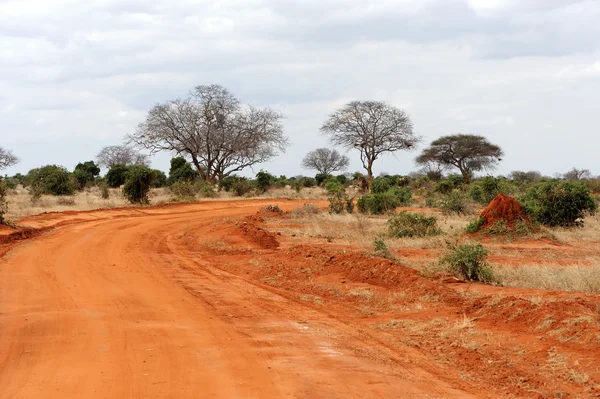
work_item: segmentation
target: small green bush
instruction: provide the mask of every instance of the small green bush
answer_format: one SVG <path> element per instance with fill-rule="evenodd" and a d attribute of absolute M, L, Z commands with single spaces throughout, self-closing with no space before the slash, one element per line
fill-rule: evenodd
<path fill-rule="evenodd" d="M 380 257 L 391 260 L 394 260 L 394 256 L 393 256 L 384 240 L 380 238 L 378 238 L 374 240 L 374 250 L 373 254 L 378 257 Z"/>
<path fill-rule="evenodd" d="M 0 175 L 0 181 L 1 179 L 4 183 L 5 188 L 9 190 L 15 190 L 17 187 L 19 183 L 17 179 L 13 178 L 7 178 L 9 177 L 2 178 Z"/>
<path fill-rule="evenodd" d="M 471 211 L 466 196 L 463 192 L 459 191 L 454 191 L 441 197 L 438 204 L 443 213 L 447 215 L 451 214 L 464 215 L 468 215 Z"/>
<path fill-rule="evenodd" d="M 110 198 L 110 193 L 109 188 L 106 182 L 105 181 L 101 181 L 99 185 L 100 192 L 101 194 L 101 198 L 106 200 Z"/>
<path fill-rule="evenodd" d="M 325 185 L 325 189 L 329 195 L 333 195 L 336 196 L 341 194 L 345 192 L 345 187 L 340 183 L 336 180 L 329 180 Z"/>
<path fill-rule="evenodd" d="M 267 192 L 272 186 L 275 180 L 275 177 L 267 172 L 263 170 L 262 170 L 256 174 L 256 185 L 257 189 L 260 194 Z"/>
<path fill-rule="evenodd" d="M 358 200 L 357 203 L 358 210 L 362 213 L 367 214 L 375 214 L 375 215 L 387 213 L 393 211 L 399 204 L 397 199 L 392 193 L 387 192 L 382 194 L 369 194 L 365 195 Z"/>
<path fill-rule="evenodd" d="M 395 215 L 387 221 L 387 225 L 388 231 L 390 235 L 397 238 L 410 237 L 419 237 L 432 236 L 441 234 L 441 230 L 437 224 L 437 218 L 434 216 L 427 216 L 420 214 L 403 211 Z"/>
<path fill-rule="evenodd" d="M 146 204 L 150 202 L 148 196 L 151 186 L 151 184 L 155 176 L 153 171 L 145 166 L 136 165 L 134 166 L 130 166 L 126 174 L 125 183 L 123 187 L 123 195 L 130 203 L 137 204 Z"/>
<path fill-rule="evenodd" d="M 328 208 L 330 213 L 335 214 L 340 214 L 344 212 L 346 203 L 344 199 L 340 197 L 336 196 L 333 196 L 328 198 L 329 204 Z"/>
<path fill-rule="evenodd" d="M 168 184 L 171 185 L 179 181 L 185 181 L 189 182 L 197 180 L 199 176 L 197 171 L 193 169 L 192 165 L 183 157 L 176 157 L 171 159 L 170 163 L 170 167 L 168 180 Z"/>
<path fill-rule="evenodd" d="M 313 178 L 307 177 L 303 177 L 299 180 L 301 187 L 308 188 L 315 187 L 317 184 L 316 180 Z"/>
<path fill-rule="evenodd" d="M 331 175 L 327 174 L 320 173 L 316 175 L 315 176 L 316 185 L 318 186 L 321 186 L 328 180 L 332 177 Z"/>
<path fill-rule="evenodd" d="M 6 224 L 5 214 L 7 213 L 8 209 L 8 204 L 6 196 L 7 196 L 7 188 L 3 178 L 0 175 L 0 225 Z"/>
<path fill-rule="evenodd" d="M 252 190 L 252 185 L 248 179 L 242 178 L 240 178 L 234 182 L 229 190 L 237 196 L 243 196 L 251 192 Z"/>
<path fill-rule="evenodd" d="M 504 178 L 497 178 L 488 176 L 471 184 L 469 191 L 469 195 L 473 201 L 485 205 L 489 204 L 498 194 L 503 193 L 508 195 L 512 193 L 513 189 L 509 181 Z"/>
<path fill-rule="evenodd" d="M 74 195 L 77 185 L 77 184 L 72 174 L 67 171 L 64 167 L 55 165 L 48 165 L 43 167 L 31 170 L 28 174 L 28 178 L 30 183 L 30 192 L 32 197 L 39 198 L 42 194 L 59 196 L 68 195 Z"/>
<path fill-rule="evenodd" d="M 346 197 L 345 200 L 345 209 L 347 213 L 351 214 L 354 212 L 355 206 L 354 202 L 354 198 Z"/>
<path fill-rule="evenodd" d="M 154 174 L 154 177 L 152 181 L 151 186 L 153 188 L 160 188 L 165 187 L 167 186 L 168 180 L 166 174 L 160 170 L 155 169 L 153 170 Z"/>
<path fill-rule="evenodd" d="M 126 177 L 129 167 L 125 165 L 114 165 L 110 169 L 105 177 L 106 182 L 110 188 L 118 188 L 125 184 Z"/>
<path fill-rule="evenodd" d="M 589 189 L 584 183 L 573 181 L 565 181 L 551 180 L 537 184 L 529 189 L 519 200 L 528 215 L 532 217 L 535 221 L 547 226 L 559 226 L 566 227 L 581 226 L 586 212 L 594 214 L 597 208 L 597 203 L 591 195 Z"/>
<path fill-rule="evenodd" d="M 464 181 L 462 176 L 456 175 L 449 175 L 446 179 L 441 181 L 436 184 L 435 191 L 444 194 L 450 194 L 453 190 L 464 187 Z"/>
<path fill-rule="evenodd" d="M 479 218 L 468 224 L 466 228 L 466 232 L 472 234 L 476 233 L 480 230 L 484 223 L 484 219 L 480 218 Z"/>
<path fill-rule="evenodd" d="M 389 180 L 385 177 L 378 177 L 372 181 L 371 188 L 371 192 L 374 194 L 382 194 L 388 191 L 391 187 Z"/>
<path fill-rule="evenodd" d="M 486 229 L 486 233 L 490 235 L 505 235 L 509 233 L 509 228 L 508 223 L 504 220 L 498 220 Z"/>
<path fill-rule="evenodd" d="M 449 251 L 445 256 L 440 259 L 440 263 L 447 266 L 452 272 L 470 281 L 485 282 L 492 282 L 493 278 L 492 270 L 487 262 L 488 252 L 486 248 L 481 244 L 471 245 L 459 245 L 450 246 Z"/>
<path fill-rule="evenodd" d="M 180 180 L 170 185 L 169 189 L 177 199 L 191 200 L 195 199 L 200 190 L 199 185 L 189 181 Z"/>
<path fill-rule="evenodd" d="M 412 191 L 407 187 L 397 187 L 397 186 L 390 188 L 387 192 L 392 195 L 396 198 L 399 206 L 406 206 L 411 204 L 412 200 Z"/>

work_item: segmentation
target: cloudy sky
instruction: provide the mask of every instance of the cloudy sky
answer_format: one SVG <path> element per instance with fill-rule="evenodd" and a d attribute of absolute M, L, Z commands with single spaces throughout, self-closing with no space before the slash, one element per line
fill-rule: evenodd
<path fill-rule="evenodd" d="M 424 137 L 424 145 L 442 135 L 463 132 L 483 135 L 504 148 L 506 156 L 497 173 L 534 169 L 550 175 L 578 166 L 600 175 L 600 39 L 600 1 L 550 0 L 89 0 L 0 0 L 0 146 L 14 150 L 22 162 L 7 173 L 23 172 L 43 164 L 60 164 L 72 169 L 77 162 L 92 159 L 102 146 L 120 143 L 124 135 L 132 131 L 153 104 L 183 96 L 196 85 L 217 83 L 226 87 L 246 103 L 276 108 L 284 114 L 286 130 L 292 143 L 287 153 L 262 166 L 273 173 L 292 175 L 311 172 L 301 170 L 300 161 L 307 151 L 328 144 L 317 130 L 328 114 L 350 100 L 383 100 L 406 110 L 413 119 L 416 132 Z M 414 169 L 415 152 L 404 152 L 386 158 L 375 164 L 375 173 L 407 173 Z M 168 170 L 169 153 L 154 158 L 153 167 Z M 350 152 L 353 170 L 360 170 L 357 154 Z"/>

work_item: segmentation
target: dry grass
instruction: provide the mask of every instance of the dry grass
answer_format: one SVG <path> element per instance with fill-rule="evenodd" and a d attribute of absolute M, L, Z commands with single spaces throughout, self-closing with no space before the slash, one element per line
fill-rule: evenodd
<path fill-rule="evenodd" d="M 600 265 L 587 266 L 573 265 L 561 267 L 554 265 L 524 265 L 517 267 L 506 267 L 498 266 L 494 267 L 494 274 L 505 286 L 512 287 L 535 288 L 551 290 L 571 291 L 598 294 L 600 293 Z"/>

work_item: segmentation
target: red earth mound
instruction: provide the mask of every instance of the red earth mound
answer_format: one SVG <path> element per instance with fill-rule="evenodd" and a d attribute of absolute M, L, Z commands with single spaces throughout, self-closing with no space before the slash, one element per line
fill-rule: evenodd
<path fill-rule="evenodd" d="M 480 215 L 480 217 L 483 221 L 482 229 L 490 227 L 500 221 L 504 221 L 509 227 L 513 227 L 517 223 L 521 221 L 529 222 L 529 220 L 526 216 L 519 202 L 514 198 L 501 193 L 493 199 Z"/>
<path fill-rule="evenodd" d="M 250 240 L 257 244 L 261 247 L 267 249 L 275 249 L 279 247 L 279 243 L 275 235 L 275 234 L 269 232 L 258 226 L 265 221 L 259 216 L 254 215 L 246 218 L 239 226 L 244 235 Z"/>

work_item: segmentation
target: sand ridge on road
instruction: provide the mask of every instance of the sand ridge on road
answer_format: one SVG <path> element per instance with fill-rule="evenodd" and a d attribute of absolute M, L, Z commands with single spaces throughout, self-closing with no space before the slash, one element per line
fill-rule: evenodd
<path fill-rule="evenodd" d="M 410 350 L 398 352 L 356 331 L 350 326 L 265 287 L 224 271 L 201 259 L 192 259 L 179 252 L 179 241 L 188 230 L 202 228 L 207 234 L 225 218 L 240 218 L 254 213 L 272 200 L 218 202 L 162 207 L 46 215 L 24 219 L 25 226 L 38 229 L 62 226 L 50 232 L 14 246 L 0 261 L 0 398 L 116 398 L 139 397 L 189 398 L 208 397 L 237 398 L 364 398 L 368 397 L 401 398 L 487 397 L 484 392 L 470 393 L 462 383 L 437 373 Z M 279 200 L 281 208 L 291 209 L 302 202 Z M 240 250 L 261 251 L 243 243 Z"/>

